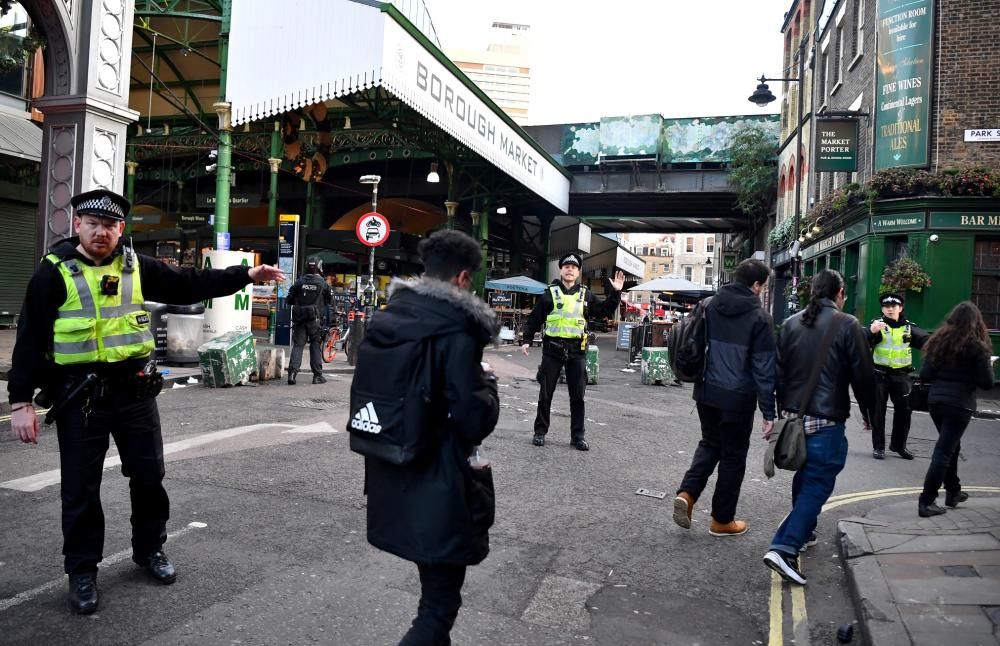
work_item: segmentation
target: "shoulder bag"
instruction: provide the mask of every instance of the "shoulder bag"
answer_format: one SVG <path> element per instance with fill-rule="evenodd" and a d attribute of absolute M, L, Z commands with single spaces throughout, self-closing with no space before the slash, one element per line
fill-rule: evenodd
<path fill-rule="evenodd" d="M 804 391 L 797 413 L 776 420 L 772 432 L 769 446 L 765 456 L 764 472 L 769 477 L 773 477 L 774 467 L 786 470 L 796 471 L 805 463 L 807 455 L 804 422 L 805 410 L 813 395 L 834 337 L 837 333 L 846 317 L 838 311 L 834 315 L 822 342 L 808 383 Z"/>

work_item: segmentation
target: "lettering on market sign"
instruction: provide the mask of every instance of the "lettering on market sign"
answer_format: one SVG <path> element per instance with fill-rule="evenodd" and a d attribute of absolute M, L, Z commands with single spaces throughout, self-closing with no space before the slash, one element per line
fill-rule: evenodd
<path fill-rule="evenodd" d="M 822 252 L 846 241 L 846 230 L 834 235 L 817 243 L 816 248 L 816 252 Z"/>
<path fill-rule="evenodd" d="M 500 151 L 533 177 L 540 177 L 539 173 L 540 167 L 538 158 L 533 155 L 531 150 L 524 148 L 505 132 L 500 131 L 498 143 L 496 124 L 489 114 L 485 114 L 477 109 L 476 105 L 462 94 L 462 88 L 454 88 L 428 69 L 424 63 L 417 61 L 416 72 L 416 84 L 419 89 L 425 91 L 435 101 L 442 105 L 446 112 L 460 122 L 464 123 L 474 133 L 495 146 L 499 145 Z"/>

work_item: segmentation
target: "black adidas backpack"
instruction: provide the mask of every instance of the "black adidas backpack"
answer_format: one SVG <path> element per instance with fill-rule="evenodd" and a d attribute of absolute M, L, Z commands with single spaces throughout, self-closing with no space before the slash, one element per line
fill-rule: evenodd
<path fill-rule="evenodd" d="M 676 378 L 683 382 L 696 383 L 702 380 L 706 366 L 708 339 L 706 310 L 711 297 L 698 303 L 690 315 L 677 323 L 672 328 L 667 338 L 668 356 L 671 368 Z"/>
<path fill-rule="evenodd" d="M 350 393 L 350 416 L 347 422 L 351 451 L 396 465 L 408 464 L 421 456 L 432 438 L 433 373 L 430 338 L 412 339 L 389 345 L 378 343 L 369 334 L 359 343 L 356 367 Z"/>

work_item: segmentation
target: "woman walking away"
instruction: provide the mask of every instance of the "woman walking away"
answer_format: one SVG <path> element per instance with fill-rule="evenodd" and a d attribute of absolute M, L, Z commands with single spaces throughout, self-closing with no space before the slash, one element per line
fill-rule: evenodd
<path fill-rule="evenodd" d="M 972 303 L 967 301 L 959 304 L 952 310 L 945 322 L 927 341 L 925 360 L 920 373 L 922 379 L 931 383 L 928 399 L 930 415 L 939 433 L 918 505 L 919 516 L 928 517 L 946 513 L 946 509 L 935 504 L 940 486 L 944 484 L 946 491 L 945 505 L 954 508 L 969 497 L 961 489 L 957 469 L 961 438 L 977 405 L 975 388 L 990 389 L 994 383 L 991 361 L 991 347 L 986 326 L 979 309 Z"/>

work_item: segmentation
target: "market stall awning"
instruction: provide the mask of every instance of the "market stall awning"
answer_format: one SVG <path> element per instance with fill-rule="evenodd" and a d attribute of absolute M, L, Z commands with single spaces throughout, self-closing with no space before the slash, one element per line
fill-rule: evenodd
<path fill-rule="evenodd" d="M 270 0 L 242 0 L 233 4 L 227 76 L 227 101 L 231 102 L 234 126 L 377 87 L 385 89 L 474 152 L 564 213 L 568 210 L 570 174 L 558 164 L 477 87 L 434 44 L 388 2 L 378 7 L 351 0 L 298 0 L 289 3 Z"/>
<path fill-rule="evenodd" d="M 42 136 L 42 131 L 34 122 L 22 117 L 0 112 L 0 154 L 12 156 L 37 162 L 41 160 Z"/>
<path fill-rule="evenodd" d="M 518 292 L 532 294 L 543 294 L 547 288 L 547 285 L 539 281 L 523 276 L 514 277 L 492 280 L 485 282 L 485 288 L 494 290 Z"/>

